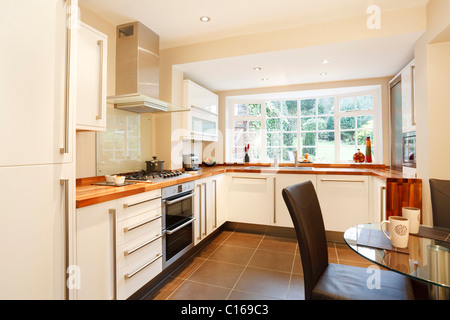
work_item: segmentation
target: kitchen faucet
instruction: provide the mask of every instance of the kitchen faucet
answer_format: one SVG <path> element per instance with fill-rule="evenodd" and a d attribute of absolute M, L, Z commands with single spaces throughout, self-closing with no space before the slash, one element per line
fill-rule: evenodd
<path fill-rule="evenodd" d="M 297 167 L 298 167 L 298 152 L 296 151 L 294 151 L 294 162 L 295 160 L 294 166 Z"/>

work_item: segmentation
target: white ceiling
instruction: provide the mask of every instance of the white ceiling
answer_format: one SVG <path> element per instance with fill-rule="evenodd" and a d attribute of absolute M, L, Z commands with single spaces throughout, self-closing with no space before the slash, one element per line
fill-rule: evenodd
<path fill-rule="evenodd" d="M 138 20 L 160 35 L 160 45 L 161 49 L 249 34 L 285 29 L 366 14 L 367 7 L 371 4 L 380 5 L 382 12 L 424 5 L 429 0 L 131 0 L 79 0 L 80 4 L 95 12 L 115 25 Z M 413 45 L 421 34 L 414 33 L 382 38 L 352 42 L 243 56 L 178 65 L 187 78 L 194 80 L 214 91 L 274 86 L 387 76 L 397 73 L 413 56 Z M 199 18 L 204 15 L 211 16 L 211 23 L 202 23 Z M 332 62 L 327 65 L 321 65 L 321 59 L 328 59 Z M 256 66 L 262 67 L 262 71 L 256 72 L 252 69 Z M 320 72 L 326 72 L 327 76 L 320 76 Z M 269 78 L 264 83 L 261 78 Z"/>

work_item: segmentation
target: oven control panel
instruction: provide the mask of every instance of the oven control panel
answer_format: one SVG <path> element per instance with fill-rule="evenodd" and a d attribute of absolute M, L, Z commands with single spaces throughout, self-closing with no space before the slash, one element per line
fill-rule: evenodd
<path fill-rule="evenodd" d="M 188 182 L 164 188 L 163 187 L 161 191 L 162 193 L 162 199 L 164 199 L 175 196 L 179 194 L 189 192 L 194 190 L 195 186 L 194 180 L 190 182 Z"/>

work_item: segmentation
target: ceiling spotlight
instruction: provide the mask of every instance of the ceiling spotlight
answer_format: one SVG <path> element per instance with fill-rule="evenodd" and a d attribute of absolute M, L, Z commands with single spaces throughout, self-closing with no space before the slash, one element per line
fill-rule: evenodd
<path fill-rule="evenodd" d="M 253 70 L 255 71 L 259 71 L 263 69 L 260 67 L 254 67 Z"/>
<path fill-rule="evenodd" d="M 324 72 L 323 72 L 319 74 L 321 75 L 319 76 L 326 76 L 328 74 Z"/>
<path fill-rule="evenodd" d="M 265 81 L 269 81 L 269 79 L 267 78 L 263 78 L 260 80 Z"/>
<path fill-rule="evenodd" d="M 201 18 L 200 16 L 200 21 L 205 22 L 209 22 L 210 21 L 210 17 L 206 16 L 202 16 Z"/>
<path fill-rule="evenodd" d="M 324 64 L 329 64 L 330 62 L 330 60 L 326 59 L 324 59 L 324 61 L 323 59 L 321 63 Z"/>

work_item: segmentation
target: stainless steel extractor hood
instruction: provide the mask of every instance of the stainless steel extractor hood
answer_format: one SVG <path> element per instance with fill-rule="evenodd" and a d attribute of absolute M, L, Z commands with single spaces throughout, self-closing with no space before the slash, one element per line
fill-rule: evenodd
<path fill-rule="evenodd" d="M 189 111 L 188 109 L 159 100 L 159 36 L 151 30 L 138 21 L 117 26 L 116 33 L 116 96 L 109 96 L 106 102 L 114 104 L 115 108 L 137 113 Z"/>

